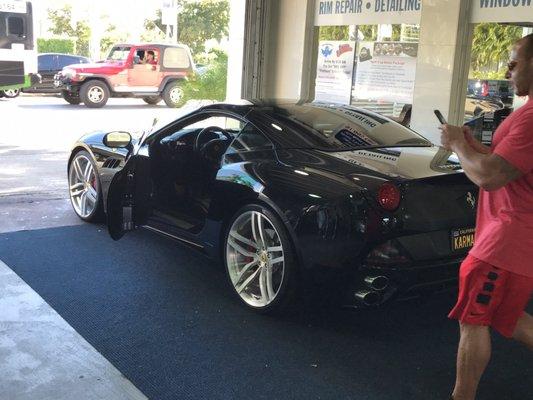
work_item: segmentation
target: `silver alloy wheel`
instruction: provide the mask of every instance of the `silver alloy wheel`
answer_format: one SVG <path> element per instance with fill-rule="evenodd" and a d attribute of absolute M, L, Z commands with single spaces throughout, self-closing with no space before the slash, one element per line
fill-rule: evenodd
<path fill-rule="evenodd" d="M 76 213 L 83 218 L 88 218 L 94 211 L 98 204 L 98 182 L 95 171 L 92 164 L 88 158 L 82 154 L 78 154 L 73 160 L 69 169 L 69 190 L 71 202 Z"/>
<path fill-rule="evenodd" d="M 98 103 L 102 102 L 105 96 L 104 90 L 101 87 L 97 86 L 92 86 L 88 89 L 87 94 L 87 96 L 89 100 L 93 103 Z"/>
<path fill-rule="evenodd" d="M 183 97 L 183 89 L 178 86 L 175 86 L 170 90 L 169 97 L 172 102 L 172 103 L 177 104 L 180 102 Z"/>
<path fill-rule="evenodd" d="M 226 247 L 226 261 L 230 279 L 238 295 L 248 304 L 253 307 L 264 307 L 272 303 L 278 294 L 282 285 L 285 273 L 285 263 L 283 247 L 280 236 L 273 224 L 265 215 L 257 211 L 246 211 L 235 220 L 229 230 Z"/>
<path fill-rule="evenodd" d="M 6 97 L 13 98 L 18 96 L 20 92 L 20 90 L 18 89 L 8 89 L 3 91 Z"/>

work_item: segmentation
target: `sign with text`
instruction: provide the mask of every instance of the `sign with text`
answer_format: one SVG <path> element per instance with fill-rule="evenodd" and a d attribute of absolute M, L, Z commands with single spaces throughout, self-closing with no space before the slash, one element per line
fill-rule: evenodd
<path fill-rule="evenodd" d="M 27 11 L 26 0 L 0 0 L 0 12 L 21 13 L 26 13 Z"/>
<path fill-rule="evenodd" d="M 347 0 L 325 1 L 316 0 L 315 5 L 315 26 L 333 25 L 386 24 L 398 24 L 402 23 L 413 24 L 418 24 L 420 20 L 422 0 Z"/>
<path fill-rule="evenodd" d="M 471 22 L 475 23 L 488 22 L 533 22 L 533 0 L 474 0 L 473 2 L 471 14 Z"/>
<path fill-rule="evenodd" d="M 351 41 L 321 41 L 319 44 L 319 51 L 317 65 L 317 74 L 315 84 L 315 100 L 319 101 L 349 104 L 350 100 L 353 69 L 353 62 L 355 46 L 355 42 Z"/>
<path fill-rule="evenodd" d="M 353 97 L 359 99 L 384 101 L 401 103 L 412 104 L 416 69 L 416 60 L 418 49 L 418 43 L 406 42 L 374 42 L 364 41 L 359 43 L 357 51 L 355 83 Z"/>

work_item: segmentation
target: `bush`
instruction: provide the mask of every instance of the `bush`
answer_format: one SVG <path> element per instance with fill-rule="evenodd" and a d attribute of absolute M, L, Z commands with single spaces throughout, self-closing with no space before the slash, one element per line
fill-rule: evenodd
<path fill-rule="evenodd" d="M 46 39 L 39 38 L 37 41 L 37 49 L 38 53 L 53 53 L 74 54 L 74 41 L 70 39 Z"/>
<path fill-rule="evenodd" d="M 226 95 L 227 71 L 227 66 L 228 58 L 226 54 L 217 50 L 216 54 L 216 58 L 208 69 L 204 74 L 195 76 L 185 84 L 183 88 L 184 92 L 184 96 L 187 100 L 192 99 L 204 99 L 221 101 L 225 99 Z"/>

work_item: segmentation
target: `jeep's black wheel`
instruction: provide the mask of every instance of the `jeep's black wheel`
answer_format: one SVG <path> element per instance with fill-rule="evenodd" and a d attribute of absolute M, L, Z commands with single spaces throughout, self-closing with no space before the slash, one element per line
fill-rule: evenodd
<path fill-rule="evenodd" d="M 163 97 L 165 104 L 169 107 L 180 107 L 185 104 L 184 93 L 183 89 L 181 86 L 181 82 L 175 81 L 167 84 L 163 92 Z"/>
<path fill-rule="evenodd" d="M 4 97 L 9 98 L 14 98 L 19 96 L 21 91 L 19 90 L 21 89 L 6 89 L 8 90 L 4 90 L 3 93 Z"/>
<path fill-rule="evenodd" d="M 61 93 L 62 96 L 64 100 L 70 104 L 75 105 L 79 105 L 81 101 L 79 95 L 73 93 L 65 90 L 64 89 Z"/>
<path fill-rule="evenodd" d="M 147 103 L 147 104 L 154 105 L 158 104 L 162 99 L 160 96 L 145 96 L 147 97 L 143 97 L 143 101 Z"/>
<path fill-rule="evenodd" d="M 91 80 L 84 83 L 80 90 L 80 98 L 87 107 L 92 108 L 99 108 L 104 106 L 107 102 L 110 94 L 107 86 L 104 82 L 96 80 Z"/>

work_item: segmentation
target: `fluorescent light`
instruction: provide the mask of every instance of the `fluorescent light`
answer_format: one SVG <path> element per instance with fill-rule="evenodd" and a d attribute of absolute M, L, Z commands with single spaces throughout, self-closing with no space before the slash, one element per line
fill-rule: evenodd
<path fill-rule="evenodd" d="M 272 123 L 271 126 L 276 129 L 280 131 L 282 131 L 282 128 L 276 124 Z"/>
<path fill-rule="evenodd" d="M 306 176 L 309 176 L 309 173 L 299 170 L 294 170 L 295 173 Z"/>
<path fill-rule="evenodd" d="M 314 194 L 307 194 L 311 197 L 316 198 L 321 198 L 321 196 Z"/>

